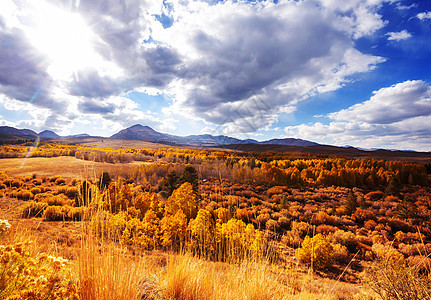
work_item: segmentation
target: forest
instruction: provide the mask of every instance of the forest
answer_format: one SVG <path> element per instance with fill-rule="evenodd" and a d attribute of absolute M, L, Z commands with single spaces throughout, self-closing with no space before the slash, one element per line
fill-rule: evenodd
<path fill-rule="evenodd" d="M 84 243 L 111 245 L 130 255 L 129 262 L 140 257 L 157 257 L 163 255 L 193 259 L 207 263 L 216 263 L 230 269 L 251 261 L 260 263 L 256 268 L 272 274 L 298 273 L 318 276 L 312 282 L 326 279 L 357 286 L 354 291 L 341 290 L 337 292 L 308 290 L 290 278 L 277 279 L 276 292 L 256 299 L 293 299 L 297 296 L 302 299 L 374 299 L 429 299 L 431 292 L 431 192 L 429 186 L 429 164 L 368 158 L 353 158 L 305 153 L 266 153 L 180 148 L 139 149 L 114 149 L 80 145 L 44 143 L 38 144 L 0 146 L 0 159 L 17 159 L 17 168 L 24 163 L 31 164 L 31 158 L 73 157 L 78 160 L 93 161 L 106 165 L 138 163 L 131 168 L 99 172 L 87 178 L 77 177 L 71 178 L 58 174 L 50 176 L 35 173 L 17 177 L 12 170 L 0 170 L 0 209 L 13 202 L 15 213 L 1 223 L 0 299 L 98 299 L 95 283 L 89 284 L 88 270 L 75 276 L 56 272 L 66 268 L 65 257 L 72 262 L 84 259 L 71 249 L 82 249 Z M 56 241 L 57 252 L 53 255 L 32 254 L 21 249 L 27 244 L 13 240 L 11 225 L 35 221 L 52 226 L 80 226 L 77 238 L 71 234 Z M 142 299 L 217 299 L 215 295 L 202 296 L 203 291 L 187 292 L 160 288 L 160 284 L 149 288 L 147 279 L 141 279 L 138 295 Z M 38 287 L 39 296 L 29 297 L 39 277 L 33 269 L 44 264 L 45 270 L 56 270 L 52 283 L 48 281 Z M 363 284 L 371 294 L 363 295 L 360 291 Z M 103 255 L 101 249 L 91 255 Z M 41 297 L 51 292 L 51 298 Z"/>

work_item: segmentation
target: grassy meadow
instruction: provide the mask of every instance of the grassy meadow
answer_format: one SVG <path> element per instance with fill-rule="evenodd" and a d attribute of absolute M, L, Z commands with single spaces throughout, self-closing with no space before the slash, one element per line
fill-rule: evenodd
<path fill-rule="evenodd" d="M 427 170 L 423 163 L 348 158 L 304 153 L 260 153 L 178 148 L 101 148 L 97 146 L 44 144 L 36 150 L 18 146 L 3 146 L 0 150 L 0 232 L 0 299 L 431 299 L 431 235 L 430 228 L 431 204 Z"/>

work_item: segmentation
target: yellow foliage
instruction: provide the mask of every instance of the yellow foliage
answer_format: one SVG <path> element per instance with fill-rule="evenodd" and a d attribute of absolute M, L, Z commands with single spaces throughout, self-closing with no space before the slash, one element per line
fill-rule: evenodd
<path fill-rule="evenodd" d="M 197 197 L 194 193 L 192 185 L 188 182 L 186 182 L 177 189 L 171 195 L 166 202 L 165 209 L 166 213 L 173 215 L 179 210 L 183 211 L 187 218 L 189 220 L 195 217 L 197 212 Z"/>
<path fill-rule="evenodd" d="M 318 234 L 313 237 L 306 236 L 304 240 L 300 249 L 298 249 L 296 254 L 299 259 L 303 262 L 317 269 L 322 269 L 330 265 L 332 261 L 333 255 L 333 247 L 326 239 L 322 234 Z"/>
<path fill-rule="evenodd" d="M 200 209 L 197 214 L 196 218 L 190 221 L 188 227 L 191 236 L 190 245 L 192 251 L 197 254 L 207 256 L 211 255 L 214 249 L 213 229 L 212 231 L 213 224 L 210 212 L 204 209 Z"/>
<path fill-rule="evenodd" d="M 175 247 L 180 249 L 185 240 L 186 234 L 187 224 L 187 220 L 185 214 L 180 210 L 174 215 L 167 215 L 162 219 L 160 223 L 161 237 L 161 245 L 164 247 Z"/>
<path fill-rule="evenodd" d="M 31 243 L 27 242 L 20 242 L 7 245 L 0 245 L 0 299 L 32 299 L 36 300 L 49 299 L 79 299 L 77 293 L 77 287 L 75 283 L 70 280 L 71 276 L 68 261 L 60 257 L 51 256 L 44 253 L 40 253 L 35 257 L 30 256 L 28 249 Z M 1 220 L 0 224 L 7 224 L 2 227 L 9 228 L 7 221 Z"/>

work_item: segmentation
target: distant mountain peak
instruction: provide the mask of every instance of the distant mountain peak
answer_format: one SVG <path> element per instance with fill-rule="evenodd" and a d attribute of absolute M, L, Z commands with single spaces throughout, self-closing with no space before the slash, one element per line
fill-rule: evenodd
<path fill-rule="evenodd" d="M 39 137 L 44 138 L 56 138 L 61 137 L 53 131 L 49 130 L 45 130 L 41 132 L 38 135 Z"/>
<path fill-rule="evenodd" d="M 125 129 L 144 129 L 148 130 L 155 131 L 154 129 L 150 127 L 145 125 L 145 126 L 140 124 L 136 124 L 132 126 Z"/>

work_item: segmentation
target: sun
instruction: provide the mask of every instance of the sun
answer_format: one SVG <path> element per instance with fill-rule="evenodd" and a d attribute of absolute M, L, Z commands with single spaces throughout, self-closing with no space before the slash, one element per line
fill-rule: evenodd
<path fill-rule="evenodd" d="M 32 25 L 28 30 L 29 38 L 35 47 L 46 55 L 49 64 L 48 71 L 54 79 L 66 80 L 70 78 L 77 70 L 89 67 L 97 67 L 103 64 L 102 58 L 96 53 L 94 45 L 97 40 L 97 37 L 79 14 L 74 12 L 66 11 L 51 5 L 44 4 L 38 6 L 33 10 Z"/>

